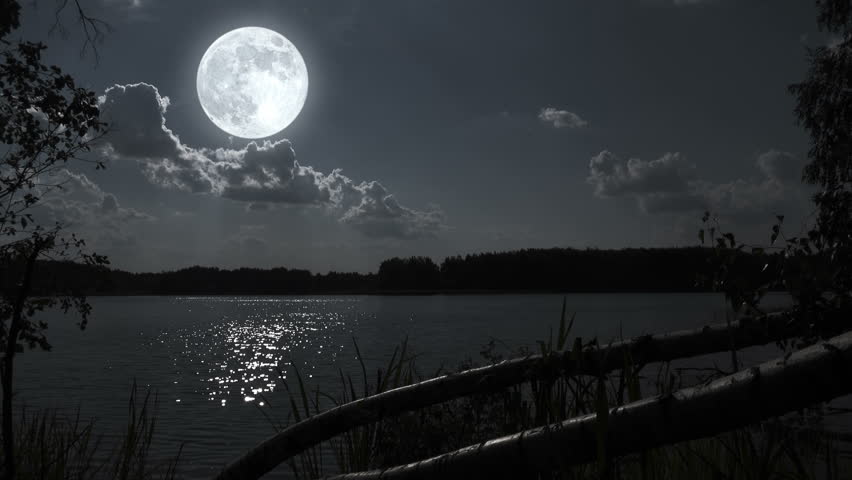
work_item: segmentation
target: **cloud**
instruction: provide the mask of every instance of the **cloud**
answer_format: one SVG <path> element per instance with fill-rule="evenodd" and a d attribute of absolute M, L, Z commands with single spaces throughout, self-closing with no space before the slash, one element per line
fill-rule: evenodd
<path fill-rule="evenodd" d="M 42 196 L 40 202 L 34 209 L 34 215 L 44 225 L 60 224 L 69 231 L 84 231 L 86 239 L 101 246 L 109 246 L 124 245 L 131 241 L 125 229 L 132 223 L 154 221 L 154 217 L 138 210 L 121 206 L 114 194 L 105 192 L 84 174 L 62 170 L 51 178 L 51 183 L 60 185 L 59 188 L 51 189 Z"/>
<path fill-rule="evenodd" d="M 109 12 L 119 18 L 122 18 L 127 21 L 136 22 L 151 22 L 157 20 L 157 16 L 153 15 L 156 9 L 154 3 L 162 3 L 153 0 L 100 0 L 100 8 Z"/>
<path fill-rule="evenodd" d="M 682 192 L 688 190 L 688 180 L 694 167 L 686 162 L 679 153 L 668 153 L 657 159 L 650 161 L 645 161 L 634 158 L 623 161 L 611 152 L 604 150 L 590 160 L 590 174 L 586 181 L 595 187 L 595 195 L 602 197 L 610 197 L 628 194 L 651 194 L 663 192 Z"/>
<path fill-rule="evenodd" d="M 581 128 L 587 126 L 588 122 L 576 114 L 565 110 L 560 110 L 553 107 L 545 107 L 539 112 L 538 117 L 541 121 L 549 124 L 556 128 Z"/>
<path fill-rule="evenodd" d="M 265 203 L 251 202 L 246 206 L 246 210 L 250 212 L 256 212 L 267 211 L 271 208 L 269 204 Z"/>
<path fill-rule="evenodd" d="M 788 182 L 790 183 L 801 182 L 803 173 L 804 164 L 802 160 L 789 153 L 775 150 L 770 150 L 758 156 L 757 160 L 757 164 L 760 170 L 769 178 L 782 182 Z"/>
<path fill-rule="evenodd" d="M 606 150 L 591 158 L 587 182 L 593 186 L 595 195 L 602 198 L 623 197 L 635 198 L 640 209 L 647 214 L 676 213 L 692 213 L 707 210 L 722 214 L 740 217 L 773 213 L 780 209 L 789 209 L 793 202 L 802 200 L 805 193 L 800 181 L 803 161 L 790 153 L 771 150 L 758 156 L 755 163 L 761 175 L 756 179 L 738 179 L 722 183 L 715 183 L 697 179 L 695 175 L 695 166 L 688 163 L 680 153 L 668 153 L 657 159 L 648 161 L 632 158 L 625 161 Z"/>
<path fill-rule="evenodd" d="M 375 181 L 351 187 L 360 193 L 360 202 L 348 208 L 340 221 L 352 226 L 365 235 L 371 237 L 416 238 L 432 236 L 444 228 L 444 214 L 439 208 L 435 207 L 427 211 L 416 211 L 400 205 L 393 196 L 379 183 Z"/>
<path fill-rule="evenodd" d="M 116 6 L 114 7 L 119 7 L 136 9 L 141 8 L 149 3 L 149 1 L 137 0 L 102 0 L 103 5 L 107 7 Z"/>
<path fill-rule="evenodd" d="M 104 153 L 114 159 L 131 159 L 137 161 L 149 181 L 160 186 L 194 193 L 215 195 L 248 204 L 250 210 L 259 210 L 274 204 L 322 206 L 342 223 L 350 225 L 368 236 L 384 236 L 400 238 L 413 238 L 434 235 L 443 228 L 443 213 L 438 209 L 420 211 L 399 205 L 392 194 L 376 181 L 356 183 L 337 169 L 327 174 L 298 162 L 290 142 L 286 140 L 257 142 L 251 141 L 243 149 L 221 148 L 195 148 L 184 144 L 176 134 L 166 126 L 166 113 L 170 103 L 169 98 L 161 95 L 155 86 L 144 83 L 110 86 L 99 99 L 103 118 L 111 125 Z"/>

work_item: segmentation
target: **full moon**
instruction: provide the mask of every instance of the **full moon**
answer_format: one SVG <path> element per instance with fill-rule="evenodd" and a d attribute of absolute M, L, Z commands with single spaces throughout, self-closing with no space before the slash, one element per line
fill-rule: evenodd
<path fill-rule="evenodd" d="M 262 27 L 245 27 L 230 31 L 217 39 L 207 50 L 201 60 L 197 73 L 197 92 L 202 108 L 213 123 L 226 132 L 237 137 L 254 139 L 267 137 L 279 132 L 289 125 L 299 114 L 306 100 L 308 88 L 308 79 L 306 65 L 300 53 L 289 40 L 277 32 Z"/>

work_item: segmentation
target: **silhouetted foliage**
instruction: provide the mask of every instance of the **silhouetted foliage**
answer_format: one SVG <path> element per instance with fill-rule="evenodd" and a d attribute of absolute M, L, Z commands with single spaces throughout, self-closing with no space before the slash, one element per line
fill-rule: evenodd
<path fill-rule="evenodd" d="M 4 37 L 19 26 L 20 9 L 17 2 L 2 1 L 0 19 L 0 110 L 0 141 L 4 146 L 4 154 L 0 162 L 0 266 L 4 282 L 0 294 L 0 333 L 2 400 L 3 473 L 5 478 L 15 478 L 16 461 L 12 423 L 12 402 L 15 353 L 25 346 L 48 350 L 50 346 L 45 336 L 46 323 L 36 317 L 39 312 L 57 306 L 66 312 L 73 309 L 83 318 L 78 325 L 84 329 L 91 307 L 76 288 L 42 289 L 40 296 L 34 296 L 32 287 L 43 272 L 37 272 L 40 259 L 57 259 L 76 260 L 90 266 L 105 265 L 107 258 L 87 251 L 83 240 L 64 231 L 64 224 L 44 225 L 33 216 L 32 210 L 49 192 L 60 189 L 67 176 L 66 167 L 70 161 L 86 161 L 79 156 L 89 150 L 91 143 L 103 133 L 106 124 L 101 123 L 96 94 L 76 85 L 72 78 L 57 67 L 44 65 L 41 58 L 45 45 L 28 42 L 10 43 Z M 104 168 L 100 162 L 92 161 L 96 168 Z"/>
<path fill-rule="evenodd" d="M 0 0 L 0 42 L 11 31 L 19 27 L 20 6 L 16 0 Z"/>
<path fill-rule="evenodd" d="M 689 247 L 609 250 L 556 248 L 484 253 L 447 257 L 439 266 L 427 257 L 391 258 L 381 263 L 377 273 L 331 272 L 324 274 L 280 267 L 271 269 L 243 268 L 232 270 L 200 266 L 156 273 L 135 273 L 70 262 L 44 262 L 38 267 L 46 274 L 34 279 L 33 292 L 49 292 L 70 282 L 89 295 L 191 295 L 218 294 L 236 295 L 329 294 L 512 292 L 686 292 L 709 291 L 711 286 L 698 283 L 697 272 L 709 276 L 708 262 L 717 252 L 709 248 Z M 734 260 L 738 268 L 754 273 L 747 281 L 757 285 L 764 280 L 760 268 L 768 261 L 774 265 L 779 261 L 778 255 L 739 252 Z M 14 275 L 2 274 L 0 285 L 7 285 L 15 279 Z"/>
<path fill-rule="evenodd" d="M 382 262 L 378 272 L 379 288 L 390 290 L 436 290 L 441 288 L 441 272 L 436 264 L 429 257 L 393 258 Z"/>
<path fill-rule="evenodd" d="M 710 250 L 699 248 L 643 248 L 614 250 L 553 248 L 549 249 L 528 249 L 502 253 L 486 253 L 447 258 L 441 265 L 442 282 L 445 289 L 478 290 L 524 290 L 574 292 L 663 291 L 696 291 L 696 274 L 703 269 Z"/>
<path fill-rule="evenodd" d="M 789 292 L 795 301 L 794 310 L 802 328 L 802 345 L 849 328 L 848 316 L 852 309 L 852 15 L 852 0 L 817 0 L 818 24 L 821 29 L 834 37 L 830 44 L 809 50 L 810 66 L 805 80 L 789 87 L 796 100 L 795 114 L 798 121 L 810 135 L 809 163 L 804 167 L 803 180 L 821 188 L 814 198 L 817 209 L 816 221 L 813 227 L 797 236 L 786 236 L 783 227 L 784 215 L 778 215 L 767 246 L 750 246 L 736 242 L 734 234 L 722 232 L 718 221 L 707 212 L 704 216 L 705 227 L 699 233 L 702 243 L 707 239 L 714 246 L 712 286 L 725 294 L 735 311 L 760 312 L 759 299 L 771 288 Z M 757 265 L 737 265 L 731 259 L 747 249 L 759 261 Z"/>

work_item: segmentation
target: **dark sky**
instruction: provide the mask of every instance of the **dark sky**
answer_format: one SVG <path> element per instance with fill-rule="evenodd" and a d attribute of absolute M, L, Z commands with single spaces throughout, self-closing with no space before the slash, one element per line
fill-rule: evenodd
<path fill-rule="evenodd" d="M 64 197 L 51 199 L 45 212 L 72 224 L 118 267 L 144 272 L 192 265 L 290 267 L 329 270 L 374 271 L 382 259 L 398 255 L 428 255 L 438 260 L 453 254 L 532 247 L 695 246 L 703 209 L 717 211 L 727 226 L 749 238 L 764 240 L 775 213 L 785 213 L 795 231 L 808 208 L 808 191 L 797 182 L 808 148 L 806 134 L 795 124 L 787 85 L 805 77 L 807 47 L 832 41 L 816 31 L 814 2 L 799 0 L 669 0 L 575 1 L 433 0 L 243 1 L 87 0 L 82 4 L 113 27 L 99 47 L 99 60 L 78 54 L 83 44 L 71 10 L 62 16 L 69 35 L 48 35 L 55 4 L 46 0 L 27 6 L 18 36 L 48 43 L 47 57 L 104 98 L 104 111 L 115 126 L 95 153 L 109 163 L 105 172 L 77 166 Z M 303 111 L 293 124 L 258 147 L 221 131 L 204 115 L 195 90 L 196 69 L 207 47 L 223 33 L 246 25 L 278 30 L 299 48 L 307 65 L 311 85 Z"/>

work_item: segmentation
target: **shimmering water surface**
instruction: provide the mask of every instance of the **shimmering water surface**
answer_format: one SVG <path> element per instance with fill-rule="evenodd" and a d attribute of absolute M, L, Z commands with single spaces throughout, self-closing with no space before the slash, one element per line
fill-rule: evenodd
<path fill-rule="evenodd" d="M 512 347 L 533 346 L 558 324 L 562 295 L 508 295 L 492 296 L 121 297 L 91 298 L 94 309 L 87 331 L 79 332 L 73 318 L 51 312 L 48 337 L 54 347 L 52 352 L 26 352 L 18 357 L 18 403 L 31 406 L 79 409 L 84 417 L 97 417 L 98 431 L 117 432 L 127 417 L 127 400 L 133 379 L 142 387 L 156 389 L 158 396 L 157 453 L 173 454 L 184 443 L 180 472 L 183 478 L 208 478 L 223 465 L 274 432 L 266 415 L 283 421 L 289 415 L 278 372 L 291 376 L 295 365 L 310 384 L 333 395 L 339 391 L 339 372 L 360 373 L 353 342 L 355 338 L 371 372 L 385 363 L 396 345 L 408 335 L 422 373 L 433 372 L 442 366 L 453 368 L 467 358 L 477 359 L 483 345 L 492 338 Z M 569 310 L 577 313 L 574 335 L 608 341 L 616 338 L 699 326 L 725 318 L 723 298 L 710 294 L 598 294 L 566 296 Z M 285 466 L 273 478 L 288 474 Z"/>

